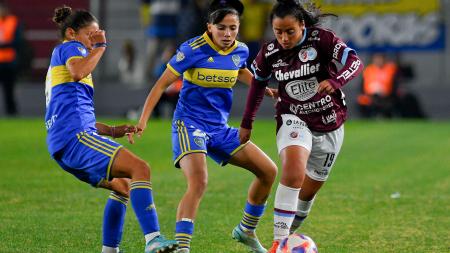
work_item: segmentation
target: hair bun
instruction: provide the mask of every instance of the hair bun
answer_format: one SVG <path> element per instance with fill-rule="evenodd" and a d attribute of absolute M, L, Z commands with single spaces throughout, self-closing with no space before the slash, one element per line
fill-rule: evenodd
<path fill-rule="evenodd" d="M 225 8 L 231 8 L 236 10 L 239 14 L 240 15 L 242 15 L 244 11 L 244 6 L 240 0 L 213 0 L 210 5 L 209 9 L 209 13 L 211 13 L 217 10 Z"/>
<path fill-rule="evenodd" d="M 65 6 L 60 7 L 56 8 L 54 12 L 54 16 L 52 20 L 56 23 L 59 24 L 63 23 L 66 18 L 72 14 L 72 10 L 71 7 Z"/>
<path fill-rule="evenodd" d="M 300 5 L 300 4 L 298 0 L 277 0 L 277 2 L 281 4 L 292 5 L 292 4 L 296 5 Z"/>

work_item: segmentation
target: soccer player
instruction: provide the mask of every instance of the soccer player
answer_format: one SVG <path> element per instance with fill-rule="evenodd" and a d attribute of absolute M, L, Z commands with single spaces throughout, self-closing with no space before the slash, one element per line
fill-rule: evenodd
<path fill-rule="evenodd" d="M 273 7 L 270 18 L 276 39 L 263 45 L 252 65 L 254 76 L 247 100 L 246 109 L 241 123 L 240 138 L 244 141 L 250 139 L 253 120 L 263 98 L 265 88 L 272 77 L 277 80 L 279 97 L 276 109 L 276 139 L 279 155 L 282 162 L 282 170 L 280 180 L 276 193 L 274 207 L 274 242 L 269 252 L 276 252 L 279 242 L 297 229 L 309 213 L 316 194 L 327 179 L 342 145 L 344 134 L 344 122 L 348 116 L 344 98 L 344 94 L 340 88 L 358 75 L 363 70 L 363 64 L 354 51 L 332 32 L 317 26 L 320 19 L 324 14 L 313 14 L 307 11 L 295 0 L 279 0 Z M 334 62 L 342 63 L 342 67 L 339 71 Z"/>
<path fill-rule="evenodd" d="M 96 122 L 93 104 L 94 87 L 91 75 L 107 47 L 105 31 L 99 29 L 99 24 L 95 17 L 88 12 L 83 10 L 72 11 L 71 7 L 63 6 L 55 10 L 53 20 L 58 26 L 63 43 L 55 47 L 52 54 L 51 61 L 46 80 L 46 120 L 48 150 L 55 161 L 65 170 L 79 179 L 95 187 L 105 188 L 112 191 L 105 208 L 103 226 L 103 253 L 119 252 L 119 244 L 121 239 L 127 203 L 130 198 L 137 218 L 143 231 L 146 242 L 145 253 L 172 252 L 176 250 L 177 242 L 173 240 L 167 240 L 160 234 L 157 216 L 153 201 L 150 179 L 150 168 L 148 164 L 113 140 L 100 136 L 107 135 L 115 138 L 129 134 L 129 141 L 133 143 L 132 134 L 137 131 L 135 127 L 126 125 L 115 127 Z"/>
<path fill-rule="evenodd" d="M 270 158 L 254 144 L 250 142 L 240 142 L 238 129 L 231 127 L 227 124 L 232 102 L 232 88 L 238 80 L 250 85 L 252 74 L 246 67 L 246 62 L 248 55 L 248 49 L 245 44 L 235 41 L 239 28 L 239 20 L 244 8 L 239 0 L 221 1 L 216 0 L 211 3 L 208 16 L 207 31 L 202 35 L 189 40 L 182 44 L 167 65 L 167 68 L 151 90 L 146 100 L 143 111 L 137 126 L 139 131 L 145 131 L 148 120 L 156 104 L 167 87 L 183 74 L 183 85 L 174 115 L 172 127 L 172 138 L 174 165 L 182 170 L 187 181 L 187 189 L 178 206 L 176 228 L 176 238 L 179 244 L 179 252 L 190 252 L 190 244 L 194 229 L 194 222 L 201 199 L 206 189 L 208 177 L 207 172 L 206 156 L 209 156 L 218 163 L 223 166 L 229 163 L 251 171 L 256 177 L 249 188 L 247 201 L 242 222 L 232 230 L 232 238 L 246 245 L 254 252 L 262 253 L 267 251 L 259 242 L 255 233 L 256 226 L 265 209 L 265 203 L 276 175 L 276 166 Z M 267 89 L 267 94 L 272 92 Z"/>

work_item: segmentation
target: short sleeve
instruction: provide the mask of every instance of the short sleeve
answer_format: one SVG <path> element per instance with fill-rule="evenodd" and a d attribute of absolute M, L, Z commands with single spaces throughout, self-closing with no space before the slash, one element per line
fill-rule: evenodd
<path fill-rule="evenodd" d="M 67 46 L 63 47 L 61 51 L 61 60 L 64 65 L 66 65 L 69 60 L 73 58 L 82 58 L 87 56 L 87 51 L 86 49 L 83 45 L 79 43 L 67 42 L 65 43 L 68 43 Z"/>
<path fill-rule="evenodd" d="M 179 76 L 183 75 L 181 74 L 193 66 L 195 62 L 194 51 L 190 45 L 186 42 L 185 42 L 178 48 L 176 53 L 171 59 L 167 65 L 168 69 L 170 69 L 175 75 Z"/>
<path fill-rule="evenodd" d="M 267 60 L 265 56 L 265 49 L 268 45 L 264 45 L 261 49 L 253 62 L 251 66 L 251 68 L 254 74 L 255 79 L 259 81 L 266 81 L 270 79 L 272 74 L 271 75 L 271 70 L 268 66 Z M 270 46 L 272 44 L 269 44 L 269 48 Z"/>
<path fill-rule="evenodd" d="M 243 69 L 247 67 L 247 60 L 249 57 L 249 51 L 248 47 L 245 43 L 239 42 L 239 47 L 242 47 L 242 52 L 241 54 L 242 56 L 240 60 L 240 65 L 238 67 L 241 69 Z"/>
<path fill-rule="evenodd" d="M 324 51 L 329 53 L 331 58 L 339 62 L 343 65 L 346 63 L 348 56 L 350 52 L 356 53 L 353 49 L 348 47 L 340 38 L 336 36 L 333 32 L 324 30 L 322 33 L 321 46 L 326 50 Z"/>

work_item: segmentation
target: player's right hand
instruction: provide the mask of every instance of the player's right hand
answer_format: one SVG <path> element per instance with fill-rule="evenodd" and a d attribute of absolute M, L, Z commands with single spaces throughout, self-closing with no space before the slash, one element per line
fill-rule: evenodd
<path fill-rule="evenodd" d="M 139 122 L 136 126 L 136 131 L 137 129 L 136 134 L 139 136 L 137 137 L 141 137 L 143 133 L 147 126 L 147 124 L 142 122 Z"/>
<path fill-rule="evenodd" d="M 105 31 L 103 30 L 98 30 L 94 32 L 93 31 L 90 35 L 89 33 L 89 38 L 91 42 L 93 45 L 99 43 L 106 43 L 106 38 Z"/>
<path fill-rule="evenodd" d="M 250 139 L 251 135 L 251 131 L 253 130 L 244 128 L 241 127 L 239 130 L 239 135 L 240 143 L 242 144 L 247 143 Z"/>

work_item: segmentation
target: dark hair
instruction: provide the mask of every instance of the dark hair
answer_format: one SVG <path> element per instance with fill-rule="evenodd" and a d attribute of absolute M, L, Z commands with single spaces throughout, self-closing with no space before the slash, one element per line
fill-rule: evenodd
<path fill-rule="evenodd" d="M 71 28 L 77 31 L 82 28 L 87 26 L 94 22 L 98 22 L 96 18 L 92 14 L 85 10 L 77 10 L 73 11 L 69 6 L 64 5 L 64 6 L 56 8 L 52 20 L 58 25 L 61 37 L 61 38 L 65 38 L 65 33 L 67 28 Z"/>
<path fill-rule="evenodd" d="M 304 21 L 306 27 L 317 25 L 322 17 L 331 16 L 338 17 L 334 14 L 328 13 L 323 13 L 325 14 L 320 13 L 320 8 L 316 7 L 314 3 L 308 2 L 308 10 L 299 2 L 296 0 L 277 0 L 277 3 L 274 5 L 270 14 L 270 21 L 272 22 L 275 17 L 283 18 L 290 15 L 295 17 L 298 21 Z"/>
<path fill-rule="evenodd" d="M 211 3 L 208 10 L 208 22 L 212 24 L 216 24 L 222 21 L 226 15 L 231 14 L 235 15 L 239 18 L 241 16 L 244 10 L 244 7 L 242 3 L 238 0 L 215 0 L 211 2 Z"/>

